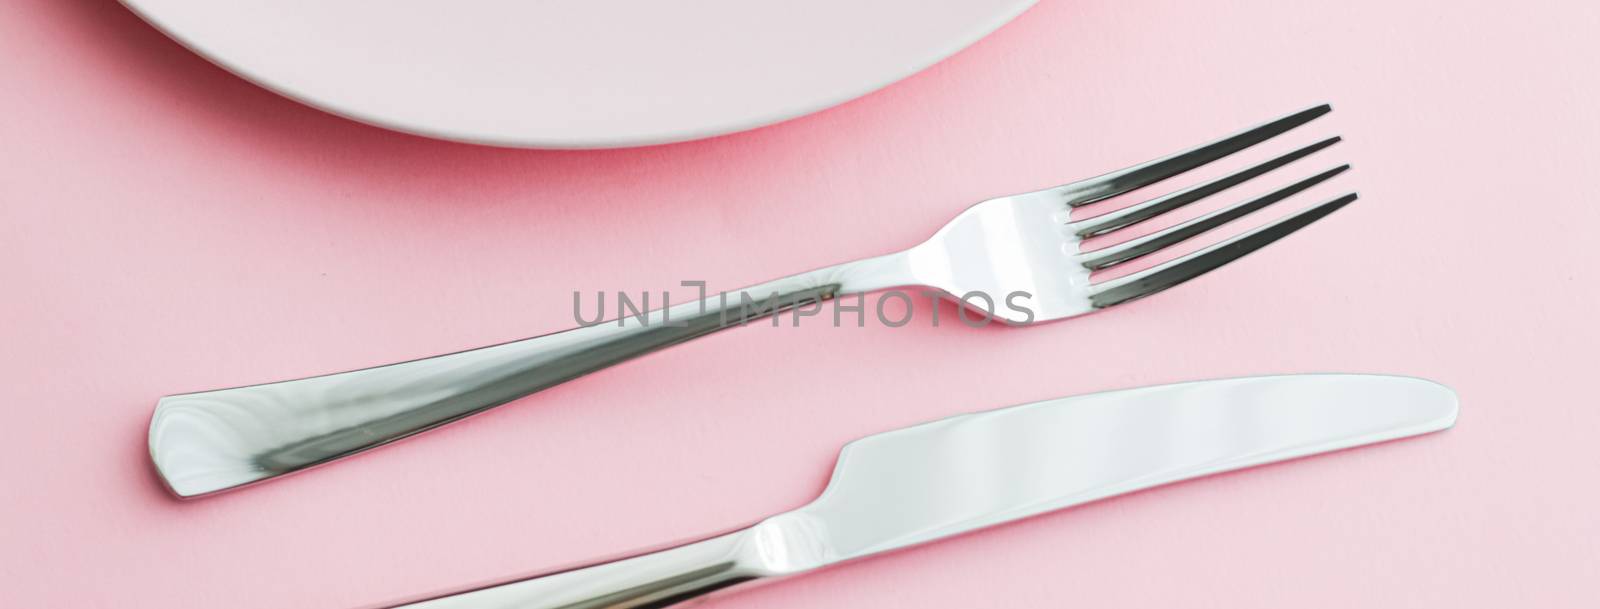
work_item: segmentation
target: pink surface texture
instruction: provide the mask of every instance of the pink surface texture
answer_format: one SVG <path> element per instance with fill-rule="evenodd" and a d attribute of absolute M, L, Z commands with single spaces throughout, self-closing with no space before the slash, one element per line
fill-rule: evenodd
<path fill-rule="evenodd" d="M 1141 492 L 719 598 L 716 607 L 1593 607 L 1600 602 L 1595 376 L 1600 145 L 1600 5 L 1592 2 L 1047 2 L 935 68 L 843 107 L 756 131 L 672 146 L 597 152 L 547 152 L 476 147 L 397 134 L 327 115 L 261 90 L 192 55 L 110 1 L 10 0 L 0 21 L 0 389 L 0 608 L 358 608 L 728 529 L 805 503 L 821 489 L 839 445 L 856 437 L 951 414 L 1091 391 L 1212 377 L 1312 371 L 1382 372 L 1430 377 L 1460 391 L 1462 420 L 1452 431 Z M 1348 141 L 1272 179 L 1281 181 L 1348 160 L 1356 169 L 1308 195 L 1243 221 L 1245 227 L 1353 188 L 1363 200 L 1311 228 L 1193 284 L 1099 315 L 1028 329 L 930 326 L 926 302 L 908 327 L 750 326 L 651 355 L 412 440 L 285 480 L 186 503 L 169 498 L 148 466 L 144 430 L 158 396 L 356 368 L 568 328 L 574 290 L 663 290 L 694 279 L 720 290 L 914 244 L 973 201 L 1098 174 L 1326 100 L 1337 111 L 1261 154 L 1336 133 Z"/>

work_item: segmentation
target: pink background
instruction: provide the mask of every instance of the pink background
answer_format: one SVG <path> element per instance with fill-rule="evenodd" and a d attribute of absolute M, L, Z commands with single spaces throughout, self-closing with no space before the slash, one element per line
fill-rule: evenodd
<path fill-rule="evenodd" d="M 727 529 L 804 503 L 821 488 L 838 445 L 855 437 L 954 413 L 1096 390 L 1209 377 L 1301 371 L 1368 371 L 1421 375 L 1455 386 L 1464 400 L 1460 426 L 1450 432 L 1143 492 L 727 597 L 724 607 L 1581 607 L 1600 601 L 1594 345 L 1600 339 L 1594 266 L 1600 213 L 1599 6 L 1592 2 L 1048 2 L 936 68 L 841 108 L 754 132 L 659 148 L 583 153 L 506 150 L 430 141 L 340 120 L 261 90 L 205 63 L 106 0 L 9 0 L 0 30 L 0 366 L 0 607 L 358 607 Z M 1338 110 L 1290 140 L 1342 133 L 1349 141 L 1291 170 L 1303 174 L 1347 160 L 1354 172 L 1251 223 L 1353 188 L 1363 200 L 1308 230 L 1192 285 L 1107 313 L 1038 328 L 756 326 L 617 367 L 429 435 L 301 476 L 190 503 L 168 498 L 146 463 L 144 425 L 159 395 L 328 372 L 492 343 L 570 326 L 571 290 L 661 290 L 689 278 L 726 288 L 914 244 L 971 202 L 1106 171 L 1324 100 Z"/>

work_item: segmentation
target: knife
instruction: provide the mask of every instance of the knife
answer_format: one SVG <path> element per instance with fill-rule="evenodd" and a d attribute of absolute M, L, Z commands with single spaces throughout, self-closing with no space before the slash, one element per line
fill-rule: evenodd
<path fill-rule="evenodd" d="M 1077 396 L 947 418 L 856 440 L 843 447 L 831 479 L 820 496 L 804 507 L 765 519 L 752 527 L 661 551 L 396 606 L 408 609 L 654 609 L 760 580 L 793 575 L 1091 501 L 1195 477 L 1441 430 L 1455 424 L 1457 395 L 1443 385 L 1410 377 L 1342 374 L 1308 374 L 1201 381 Z"/>

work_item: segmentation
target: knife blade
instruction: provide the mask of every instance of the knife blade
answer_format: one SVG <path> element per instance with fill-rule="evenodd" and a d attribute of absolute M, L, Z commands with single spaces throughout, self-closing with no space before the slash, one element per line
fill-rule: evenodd
<path fill-rule="evenodd" d="M 1236 469 L 1441 430 L 1455 424 L 1458 398 L 1449 388 L 1423 379 L 1379 375 L 1310 374 L 1201 381 L 1076 396 L 948 418 L 860 439 L 844 446 L 826 490 L 812 503 L 738 531 L 657 552 L 402 605 L 410 609 L 609 609 L 661 607 L 755 580 L 788 576 L 1145 488 Z"/>

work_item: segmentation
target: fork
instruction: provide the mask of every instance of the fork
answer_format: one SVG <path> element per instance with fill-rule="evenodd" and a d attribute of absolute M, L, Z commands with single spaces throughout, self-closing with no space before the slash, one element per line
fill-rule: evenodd
<path fill-rule="evenodd" d="M 974 294 L 987 296 L 983 313 L 1014 325 L 1028 325 L 1078 316 L 1145 297 L 1202 275 L 1298 230 L 1357 199 L 1353 192 L 1153 267 L 1105 281 L 1091 281 L 1091 273 L 1148 256 L 1299 193 L 1350 168 L 1343 164 L 1236 204 L 1147 235 L 1093 250 L 1082 247 L 1086 239 L 1112 234 L 1239 185 L 1339 142 L 1330 137 L 1231 174 L 1086 219 L 1072 220 L 1072 210 L 1160 182 L 1261 143 L 1332 111 L 1323 104 L 1164 158 L 1066 185 L 983 201 L 963 211 L 924 243 L 899 252 L 824 268 L 757 285 L 738 292 L 509 343 L 360 370 L 265 384 L 169 396 L 159 400 L 150 426 L 149 446 L 156 469 L 174 495 L 185 498 L 231 489 L 335 460 L 469 416 L 614 364 L 729 327 L 843 295 L 914 286 L 930 288 L 975 310 Z M 1029 306 L 995 307 L 992 295 L 1025 296 Z"/>

